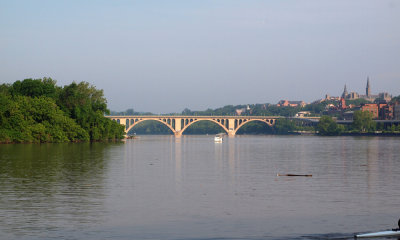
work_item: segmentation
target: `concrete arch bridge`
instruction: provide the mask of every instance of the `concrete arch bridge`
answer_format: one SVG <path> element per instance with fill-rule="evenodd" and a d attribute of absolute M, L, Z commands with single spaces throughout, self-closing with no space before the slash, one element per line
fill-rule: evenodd
<path fill-rule="evenodd" d="M 263 122 L 270 126 L 274 125 L 277 119 L 282 118 L 278 116 L 158 116 L 152 115 L 148 116 L 105 116 L 125 126 L 125 132 L 127 133 L 135 126 L 141 122 L 151 120 L 160 122 L 169 127 L 176 137 L 180 137 L 185 130 L 190 126 L 195 123 L 201 121 L 209 121 L 213 122 L 222 127 L 229 136 L 235 136 L 237 131 L 243 126 L 249 122 L 256 121 Z"/>

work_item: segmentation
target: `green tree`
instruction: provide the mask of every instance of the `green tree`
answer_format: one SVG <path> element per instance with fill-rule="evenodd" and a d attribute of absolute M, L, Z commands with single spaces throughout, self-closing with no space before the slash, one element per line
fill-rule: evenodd
<path fill-rule="evenodd" d="M 237 132 L 237 134 L 272 134 L 274 129 L 264 122 L 256 121 L 251 121 L 253 122 L 249 122 L 242 126 Z"/>
<path fill-rule="evenodd" d="M 346 104 L 349 105 L 351 104 L 355 106 L 360 106 L 360 105 L 365 103 L 369 103 L 369 101 L 365 99 L 361 98 L 353 100 L 346 100 Z"/>
<path fill-rule="evenodd" d="M 280 134 L 287 134 L 296 130 L 296 125 L 294 121 L 293 120 L 285 119 L 278 119 L 273 127 L 275 133 Z"/>
<path fill-rule="evenodd" d="M 376 123 L 377 122 L 373 121 L 373 115 L 371 112 L 367 111 L 356 111 L 354 114 L 353 119 L 353 123 L 352 125 L 353 129 L 359 132 L 370 132 L 375 130 L 376 128 Z"/>
<path fill-rule="evenodd" d="M 390 102 L 393 103 L 400 103 L 400 94 L 399 96 L 393 97 Z"/>
<path fill-rule="evenodd" d="M 339 125 L 334 121 L 332 117 L 328 116 L 322 116 L 319 121 L 318 125 L 317 126 L 317 130 L 319 134 L 319 135 L 328 136 L 340 135 L 344 130 L 344 126 L 343 125 Z"/>
<path fill-rule="evenodd" d="M 192 115 L 192 111 L 190 109 L 186 108 L 182 111 L 182 115 L 184 115 L 188 116 Z"/>
<path fill-rule="evenodd" d="M 104 118 L 104 114 L 109 114 L 109 110 L 107 108 L 107 102 L 104 97 L 103 90 L 98 90 L 93 86 L 86 82 L 74 83 L 73 83 L 63 88 L 59 96 L 58 103 L 61 107 L 71 118 L 75 119 L 78 124 L 89 133 L 90 139 L 92 141 L 96 141 L 110 139 L 119 139 L 123 138 L 124 132 L 124 127 L 109 119 Z"/>
<path fill-rule="evenodd" d="M 124 127 L 117 123 L 104 117 L 104 113 L 108 112 L 102 90 L 98 90 L 86 83 L 72 84 L 63 88 L 56 86 L 55 81 L 49 78 L 42 79 L 26 79 L 22 81 L 17 81 L 11 85 L 4 84 L 0 85 L 0 142 L 54 142 L 81 141 L 115 139 L 119 139 L 123 137 L 124 133 Z"/>
<path fill-rule="evenodd" d="M 32 98 L 27 96 L 18 96 L 14 97 L 6 96 L 0 96 L 1 107 L 0 110 L 0 142 L 55 142 L 78 141 L 88 141 L 89 137 L 86 131 L 79 126 L 75 121 L 67 117 L 64 112 L 61 111 L 53 99 L 44 96 Z"/>
<path fill-rule="evenodd" d="M 20 95 L 34 97 L 45 96 L 53 98 L 56 98 L 57 89 L 56 85 L 56 81 L 50 78 L 44 78 L 42 79 L 26 79 L 22 81 L 17 81 L 12 84 L 12 88 L 11 91 L 13 95 Z"/>

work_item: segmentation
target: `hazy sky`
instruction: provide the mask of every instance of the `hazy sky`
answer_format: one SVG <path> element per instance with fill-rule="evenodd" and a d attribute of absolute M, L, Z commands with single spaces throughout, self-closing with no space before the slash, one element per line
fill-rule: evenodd
<path fill-rule="evenodd" d="M 109 109 L 119 111 L 133 108 L 137 111 L 149 111 L 155 113 L 181 112 L 185 107 L 194 110 L 203 110 L 231 104 L 276 103 L 281 99 L 311 101 L 322 98 L 327 93 L 336 97 L 341 94 L 346 83 L 349 91 L 365 92 L 366 80 L 369 75 L 373 94 L 384 91 L 400 96 L 400 0 L 267 0 L 263 1 L 247 0 L 184 0 L 180 1 L 166 0 L 155 1 L 85 0 L 74 1 L 50 0 L 0 0 L 0 83 L 9 83 L 27 78 L 52 77 L 62 86 L 75 81 L 86 81 L 105 91 Z"/>

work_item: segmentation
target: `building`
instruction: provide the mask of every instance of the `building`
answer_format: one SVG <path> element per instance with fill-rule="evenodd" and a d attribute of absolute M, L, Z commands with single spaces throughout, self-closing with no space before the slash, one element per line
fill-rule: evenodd
<path fill-rule="evenodd" d="M 361 111 L 368 111 L 372 113 L 373 117 L 373 119 L 386 120 L 391 120 L 395 119 L 395 105 L 389 104 L 385 104 L 370 103 L 368 104 L 362 104 L 360 108 Z"/>
<path fill-rule="evenodd" d="M 343 120 L 353 120 L 354 115 L 354 111 L 346 111 L 348 112 L 344 112 L 342 116 Z"/>
<path fill-rule="evenodd" d="M 339 104 L 339 108 L 342 109 L 342 110 L 347 108 L 346 103 L 344 98 L 341 98 Z"/>
<path fill-rule="evenodd" d="M 360 94 L 356 92 L 352 92 L 348 93 L 347 86 L 347 85 L 344 86 L 344 90 L 342 94 L 342 98 L 349 100 L 364 99 L 370 102 L 374 102 L 377 99 L 385 100 L 386 101 L 390 101 L 392 97 L 389 93 L 384 92 L 377 95 L 373 95 L 372 93 L 370 81 L 369 77 L 367 77 L 367 83 L 366 88 L 365 95 Z"/>
<path fill-rule="evenodd" d="M 238 116 L 242 115 L 244 113 L 248 113 L 252 114 L 252 110 L 248 104 L 246 108 L 244 108 L 236 109 L 235 111 Z"/>
<path fill-rule="evenodd" d="M 280 107 L 290 106 L 291 107 L 296 107 L 301 106 L 299 107 L 303 107 L 307 104 L 303 101 L 294 101 L 282 100 L 278 102 L 277 106 Z"/>
<path fill-rule="evenodd" d="M 353 100 L 361 98 L 360 97 L 360 95 L 356 92 L 352 92 L 346 96 L 348 97 L 344 99 Z"/>
<path fill-rule="evenodd" d="M 383 92 L 385 93 L 379 93 L 379 99 L 383 100 L 388 102 L 389 101 L 393 98 L 392 97 L 389 93 Z"/>
<path fill-rule="evenodd" d="M 374 119 L 378 119 L 379 115 L 379 109 L 378 104 L 369 103 L 367 104 L 362 104 L 361 107 L 361 111 L 368 111 L 372 113 L 372 118 Z"/>
<path fill-rule="evenodd" d="M 330 94 L 326 94 L 325 97 L 325 99 L 319 101 L 319 103 L 325 101 L 330 101 L 335 100 L 333 101 L 338 101 L 342 98 L 341 97 L 333 96 L 328 95 Z"/>
<path fill-rule="evenodd" d="M 400 104 L 395 104 L 393 107 L 393 119 L 398 120 L 400 120 Z"/>
<path fill-rule="evenodd" d="M 392 120 L 394 117 L 393 105 L 387 104 L 378 104 L 379 110 L 379 119 L 382 120 Z"/>
<path fill-rule="evenodd" d="M 242 109 L 237 109 L 235 110 L 237 115 L 239 116 L 244 112 L 246 112 L 246 109 L 244 108 L 240 108 Z"/>
<path fill-rule="evenodd" d="M 342 98 L 347 98 L 348 94 L 347 87 L 345 83 L 343 94 L 342 92 Z"/>
<path fill-rule="evenodd" d="M 366 92 L 366 97 L 369 98 L 371 97 L 371 91 L 369 77 L 367 77 L 367 81 Z"/>
<path fill-rule="evenodd" d="M 311 112 L 309 111 L 302 111 L 297 113 L 296 112 L 295 117 L 299 117 L 302 118 L 308 116 L 312 115 L 311 114 Z"/>

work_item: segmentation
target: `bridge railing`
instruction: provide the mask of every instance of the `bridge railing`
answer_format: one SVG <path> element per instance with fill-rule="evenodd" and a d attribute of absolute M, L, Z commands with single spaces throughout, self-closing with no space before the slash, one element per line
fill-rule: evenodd
<path fill-rule="evenodd" d="M 277 119 L 282 118 L 286 118 L 282 116 L 241 116 L 221 115 L 207 115 L 209 116 L 201 115 L 108 115 L 104 117 L 111 118 L 222 118 L 249 119 L 270 118 L 275 118 Z"/>

